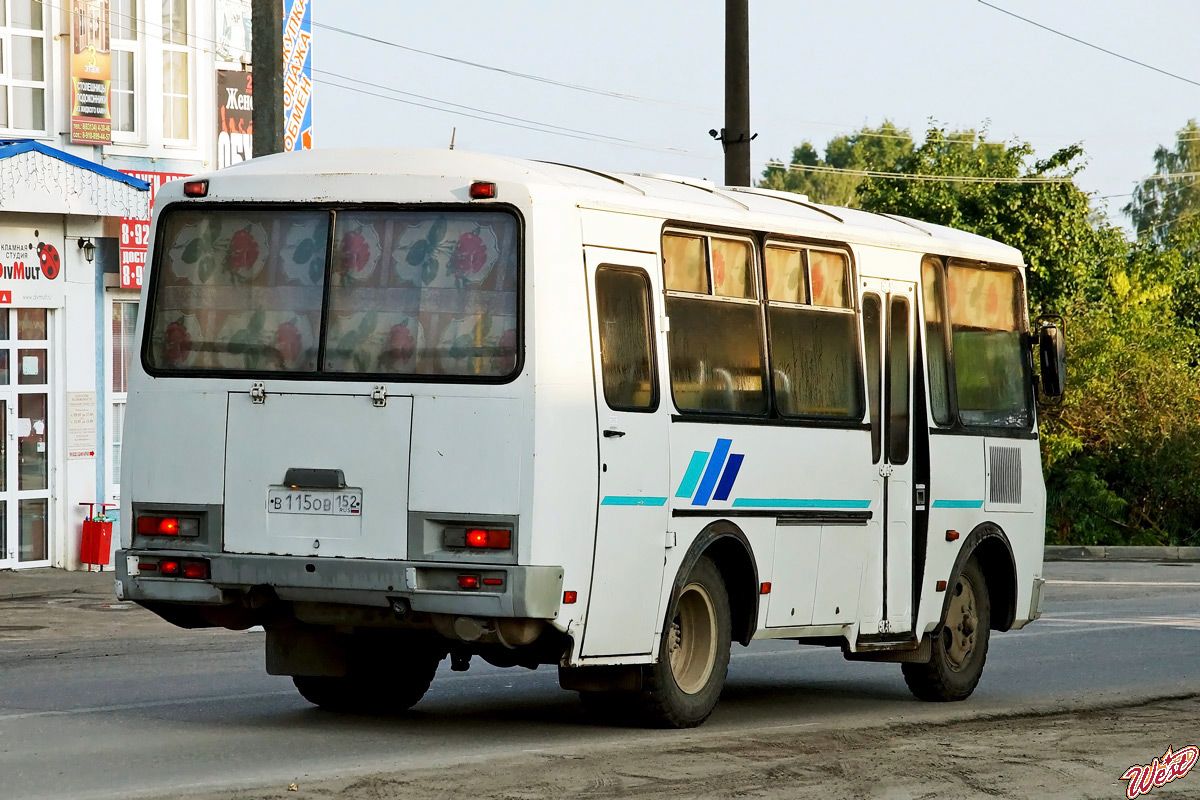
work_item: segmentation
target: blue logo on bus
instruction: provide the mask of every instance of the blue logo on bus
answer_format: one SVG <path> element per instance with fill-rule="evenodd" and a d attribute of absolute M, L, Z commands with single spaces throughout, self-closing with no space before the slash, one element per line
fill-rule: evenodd
<path fill-rule="evenodd" d="M 729 453 L 732 443 L 731 439 L 718 438 L 712 452 L 694 451 L 683 478 L 675 494 L 676 498 L 692 498 L 692 506 L 706 506 L 710 500 L 723 501 L 727 500 L 735 482 L 744 458 L 744 454 L 733 454 Z"/>

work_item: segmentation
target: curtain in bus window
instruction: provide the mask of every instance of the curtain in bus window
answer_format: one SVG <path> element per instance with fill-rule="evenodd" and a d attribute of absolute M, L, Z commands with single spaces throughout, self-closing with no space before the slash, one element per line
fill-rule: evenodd
<path fill-rule="evenodd" d="M 162 369 L 221 370 L 314 371 L 316 366 L 329 213 L 322 211 L 248 210 L 194 208 L 169 212 L 159 232 L 161 242 L 149 352 L 150 365 Z"/>
<path fill-rule="evenodd" d="M 887 421 L 887 446 L 888 462 L 892 464 L 905 464 L 909 456 L 910 398 L 909 303 L 904 297 L 892 297 L 889 304 L 887 343 L 886 417 Z"/>
<path fill-rule="evenodd" d="M 773 369 L 773 385 L 780 413 L 787 416 L 819 416 L 861 418 L 863 413 L 860 364 L 856 322 L 853 314 L 808 308 L 771 305 L 769 309 L 770 321 L 770 347 Z"/>
<path fill-rule="evenodd" d="M 767 299 L 771 301 L 798 303 L 808 303 L 806 282 L 802 251 L 768 246 L 765 250 L 765 259 L 767 290 Z"/>
<path fill-rule="evenodd" d="M 750 244 L 744 241 L 724 239 L 713 237 L 711 241 L 712 259 L 712 277 L 715 295 L 736 298 L 755 298 Z"/>
<path fill-rule="evenodd" d="M 674 296 L 667 296 L 666 308 L 670 321 L 668 340 L 672 388 L 675 404 L 679 409 L 740 414 L 763 414 L 767 406 L 763 383 L 759 305 Z"/>
<path fill-rule="evenodd" d="M 596 299 L 604 395 L 608 406 L 618 410 L 643 410 L 657 407 L 658 397 L 652 358 L 650 327 L 649 283 L 644 273 L 610 268 L 600 268 L 596 275 Z"/>
<path fill-rule="evenodd" d="M 704 240 L 700 237 L 676 235 L 663 235 L 663 254 L 664 287 L 670 291 L 684 291 L 705 294 L 709 293 L 709 283 Z"/>
<path fill-rule="evenodd" d="M 517 350 L 519 266 L 516 223 L 511 215 L 500 212 L 341 211 L 336 213 L 324 371 L 349 373 L 502 377 L 516 368 Z"/>
<path fill-rule="evenodd" d="M 947 278 L 955 377 L 959 413 L 964 425 L 1026 427 L 1030 424 L 1029 387 L 1023 361 L 1021 324 L 1023 299 L 1018 273 L 1014 270 L 989 270 L 957 265 L 951 262 Z"/>
<path fill-rule="evenodd" d="M 839 308 L 849 308 L 849 267 L 847 257 L 842 253 L 813 250 L 809 250 L 808 255 L 811 275 L 812 305 Z"/>
<path fill-rule="evenodd" d="M 948 365 L 943 307 L 943 278 L 940 261 L 927 257 L 922 263 L 924 319 L 927 368 L 929 378 L 930 408 L 934 421 L 943 426 L 951 421 L 947 370 Z"/>

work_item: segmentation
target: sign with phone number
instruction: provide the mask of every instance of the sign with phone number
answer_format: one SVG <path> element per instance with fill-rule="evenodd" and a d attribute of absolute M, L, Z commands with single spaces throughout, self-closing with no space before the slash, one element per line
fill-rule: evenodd
<path fill-rule="evenodd" d="M 127 289 L 140 289 L 143 284 L 143 273 L 147 261 L 150 226 L 150 219 L 123 218 L 121 224 L 121 233 L 119 246 L 120 256 L 120 287 Z M 168 181 L 191 176 L 187 174 L 131 171 L 123 170 L 124 174 L 146 181 L 150 186 L 150 205 L 152 208 L 157 190 Z"/>

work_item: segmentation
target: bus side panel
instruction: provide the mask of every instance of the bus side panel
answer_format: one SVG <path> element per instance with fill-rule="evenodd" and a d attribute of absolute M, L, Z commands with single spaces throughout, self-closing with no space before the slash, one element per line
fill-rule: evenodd
<path fill-rule="evenodd" d="M 929 631 L 940 622 L 944 594 L 936 591 L 936 581 L 948 579 L 956 558 L 966 537 L 985 518 L 983 508 L 985 497 L 985 439 L 981 436 L 954 434 L 941 434 L 933 432 L 930 437 L 930 484 L 928 488 L 929 514 L 928 553 L 921 594 L 920 608 L 915 629 L 919 632 Z M 947 541 L 946 532 L 950 530 L 958 531 L 961 537 L 954 541 Z"/>
<path fill-rule="evenodd" d="M 987 438 L 988 495 L 985 499 L 986 516 L 1004 530 L 1012 548 L 1016 571 L 1015 625 L 1019 626 L 1029 619 L 1034 578 L 1042 575 L 1044 551 L 1046 496 L 1038 441 L 1001 438 Z"/>
<path fill-rule="evenodd" d="M 586 287 L 584 283 L 583 253 L 578 212 L 565 195 L 542 191 L 535 197 L 536 214 L 527 215 L 527 260 L 526 365 L 534 374 L 532 437 L 528 481 L 523 491 L 522 526 L 532 530 L 530 564 L 562 566 L 564 591 L 576 592 L 576 603 L 561 605 L 554 625 L 580 638 L 578 628 L 587 607 L 595 532 L 598 482 L 598 449 Z M 578 660 L 577 647 L 571 658 Z"/>

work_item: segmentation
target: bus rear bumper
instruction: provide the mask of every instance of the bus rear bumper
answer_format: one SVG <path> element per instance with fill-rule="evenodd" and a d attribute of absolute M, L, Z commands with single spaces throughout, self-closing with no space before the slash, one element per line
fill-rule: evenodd
<path fill-rule="evenodd" d="M 138 602 L 218 606 L 238 603 L 255 591 L 268 591 L 282 601 L 326 603 L 396 609 L 398 600 L 412 611 L 459 615 L 552 619 L 557 615 L 562 598 L 563 571 L 561 567 L 474 564 L 464 565 L 425 562 L 232 554 L 204 554 L 158 550 L 119 550 L 116 559 L 116 592 L 120 599 Z M 144 561 L 158 564 L 167 559 L 208 561 L 208 578 L 167 577 L 141 568 Z M 461 588 L 459 576 L 475 576 L 477 588 Z"/>

